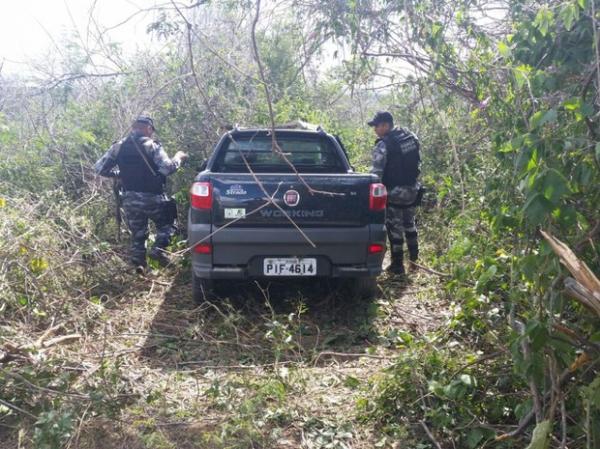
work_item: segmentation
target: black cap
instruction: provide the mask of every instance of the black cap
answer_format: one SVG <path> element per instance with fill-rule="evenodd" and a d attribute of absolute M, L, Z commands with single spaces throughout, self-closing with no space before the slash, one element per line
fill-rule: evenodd
<path fill-rule="evenodd" d="M 143 115 L 136 117 L 134 124 L 135 123 L 140 123 L 151 126 L 154 131 L 155 129 L 153 121 L 153 120 L 151 117 Z"/>
<path fill-rule="evenodd" d="M 392 114 L 386 111 L 378 111 L 375 115 L 372 120 L 368 122 L 368 126 L 376 126 L 382 123 L 388 123 L 392 125 L 393 125 L 393 119 Z"/>

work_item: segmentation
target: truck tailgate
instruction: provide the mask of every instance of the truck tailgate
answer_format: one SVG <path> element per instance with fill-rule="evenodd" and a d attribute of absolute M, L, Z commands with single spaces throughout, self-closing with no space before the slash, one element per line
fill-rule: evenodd
<path fill-rule="evenodd" d="M 311 193 L 305 184 L 294 174 L 256 174 L 265 190 L 295 223 L 300 227 L 323 226 L 331 227 L 342 226 L 363 226 L 372 221 L 369 216 L 369 188 L 373 180 L 371 175 L 359 174 L 303 174 L 302 178 L 312 189 L 332 193 L 332 195 L 320 193 Z M 246 216 L 230 226 L 235 227 L 292 226 L 282 211 L 272 204 L 265 207 L 254 213 L 250 213 L 267 203 L 266 195 L 250 174 L 212 174 L 210 181 L 213 187 L 213 198 L 212 221 L 215 226 L 221 226 L 241 216 Z"/>

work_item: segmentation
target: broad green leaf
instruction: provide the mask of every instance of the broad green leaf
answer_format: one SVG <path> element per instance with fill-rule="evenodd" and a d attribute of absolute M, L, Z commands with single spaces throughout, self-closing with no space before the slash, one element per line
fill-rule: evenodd
<path fill-rule="evenodd" d="M 526 168 L 527 172 L 537 171 L 539 159 L 538 158 L 538 151 L 536 148 L 533 152 L 531 157 L 528 163 Z M 533 174 L 530 179 L 530 181 L 529 186 L 533 185 L 537 175 Z"/>
<path fill-rule="evenodd" d="M 547 111 L 539 111 L 534 114 L 530 119 L 530 126 L 535 129 L 549 123 L 554 123 L 557 119 L 557 112 L 555 109 L 551 109 Z"/>
<path fill-rule="evenodd" d="M 88 131 L 80 130 L 79 130 L 78 134 L 82 141 L 86 142 L 84 143 L 95 144 L 96 142 L 96 138 L 94 134 Z"/>
<path fill-rule="evenodd" d="M 356 378 L 352 376 L 347 376 L 345 380 L 344 381 L 344 386 L 345 386 L 351 389 L 355 389 L 359 387 L 360 385 L 360 381 Z"/>
<path fill-rule="evenodd" d="M 552 216 L 557 220 L 564 226 L 577 226 L 577 211 L 573 207 L 567 206 L 562 206 L 553 211 Z"/>
<path fill-rule="evenodd" d="M 526 218 L 531 224 L 536 225 L 542 222 L 546 217 L 554 208 L 552 204 L 545 198 L 543 194 L 539 193 L 535 193 L 530 197 L 526 203 L 523 208 L 523 212 Z"/>
<path fill-rule="evenodd" d="M 550 439 L 550 435 L 552 428 L 552 423 L 548 419 L 537 424 L 533 432 L 532 438 L 530 443 L 526 449 L 546 449 L 549 447 Z"/>
<path fill-rule="evenodd" d="M 581 112 L 585 117 L 589 117 L 593 115 L 594 115 L 594 108 L 591 104 L 586 102 L 581 105 Z"/>
<path fill-rule="evenodd" d="M 580 10 L 578 6 L 574 3 L 566 3 L 561 10 L 559 14 L 560 19 L 564 24 L 565 28 L 570 31 L 572 29 L 573 25 L 579 18 Z"/>
<path fill-rule="evenodd" d="M 512 70 L 518 88 L 521 89 L 524 85 L 528 78 L 528 77 L 532 70 L 532 67 L 527 65 L 521 65 Z"/>
<path fill-rule="evenodd" d="M 563 103 L 565 110 L 569 111 L 573 111 L 578 110 L 581 106 L 581 99 L 576 97 L 574 97 L 567 100 Z"/>
<path fill-rule="evenodd" d="M 522 148 L 520 152 L 518 157 L 515 162 L 515 167 L 518 173 L 531 170 L 531 166 L 536 167 L 538 158 L 537 153 L 537 149 L 526 146 Z"/>
<path fill-rule="evenodd" d="M 497 46 L 499 52 L 501 56 L 505 58 L 509 58 L 511 55 L 511 48 L 504 42 L 500 41 Z"/>
<path fill-rule="evenodd" d="M 536 111 L 530 118 L 529 122 L 532 129 L 536 129 L 540 124 L 546 112 L 542 111 Z"/>
<path fill-rule="evenodd" d="M 563 196 L 570 192 L 567 180 L 561 173 L 554 169 L 549 169 L 542 174 L 540 186 L 546 199 L 553 203 L 557 203 Z"/>
<path fill-rule="evenodd" d="M 527 325 L 526 329 L 526 333 L 530 340 L 531 348 L 534 351 L 538 351 L 546 345 L 548 338 L 548 333 L 546 328 L 543 324 L 538 321 L 532 320 Z"/>
<path fill-rule="evenodd" d="M 432 37 L 437 38 L 442 31 L 443 30 L 443 26 L 439 23 L 434 23 L 431 28 Z"/>
<path fill-rule="evenodd" d="M 519 421 L 528 414 L 531 410 L 533 406 L 532 400 L 528 398 L 528 400 L 516 406 L 514 411 L 515 415 L 519 420 Z"/>
<path fill-rule="evenodd" d="M 554 14 L 550 8 L 546 4 L 539 9 L 533 24 L 540 32 L 542 36 L 546 36 L 549 30 L 554 24 Z"/>
<path fill-rule="evenodd" d="M 575 178 L 578 183 L 582 186 L 586 186 L 590 185 L 593 179 L 594 173 L 594 168 L 590 164 L 586 162 L 582 162 L 577 166 L 575 173 Z"/>
<path fill-rule="evenodd" d="M 477 447 L 479 443 L 484 437 L 484 433 L 481 429 L 477 428 L 470 430 L 468 434 L 467 435 L 466 441 L 468 448 L 473 449 Z"/>
<path fill-rule="evenodd" d="M 526 278 L 531 280 L 536 278 L 539 274 L 540 268 L 543 258 L 538 255 L 531 254 L 526 256 L 521 259 L 519 265 L 521 272 Z"/>
<path fill-rule="evenodd" d="M 498 269 L 496 265 L 492 265 L 481 275 L 477 281 L 476 288 L 478 292 L 482 292 L 481 291 L 489 282 L 496 274 Z"/>
<path fill-rule="evenodd" d="M 44 271 L 48 268 L 48 263 L 44 258 L 39 257 L 35 258 L 34 258 L 30 261 L 29 266 L 32 272 L 36 274 L 39 274 Z"/>
<path fill-rule="evenodd" d="M 470 387 L 476 387 L 477 383 L 476 378 L 471 375 L 465 374 L 463 374 L 459 376 L 459 380 L 464 384 Z"/>
<path fill-rule="evenodd" d="M 508 153 L 515 152 L 518 148 L 513 147 L 512 142 L 508 141 L 510 142 L 504 142 L 500 147 L 498 150 L 499 153 Z"/>

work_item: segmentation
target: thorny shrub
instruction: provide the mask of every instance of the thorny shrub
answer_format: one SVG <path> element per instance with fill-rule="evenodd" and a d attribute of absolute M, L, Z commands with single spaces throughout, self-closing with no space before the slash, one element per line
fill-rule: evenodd
<path fill-rule="evenodd" d="M 98 368 L 81 380 L 77 369 L 64 369 L 70 358 L 63 353 L 69 345 L 75 344 L 98 324 L 99 304 L 104 300 L 96 292 L 117 291 L 127 284 L 125 264 L 118 254 L 109 250 L 109 246 L 95 235 L 91 218 L 103 205 L 95 198 L 74 203 L 68 200 L 60 190 L 35 195 L 21 192 L 17 195 L 3 195 L 0 202 L 0 340 L 2 344 L 0 354 L 0 419 L 4 424 L 20 422 L 25 430 L 29 421 L 35 423 L 32 439 L 37 448 L 57 448 L 72 436 L 75 422 L 85 410 L 89 416 L 96 414 L 113 415 L 131 391 L 119 374 L 119 361 L 103 361 Z"/>

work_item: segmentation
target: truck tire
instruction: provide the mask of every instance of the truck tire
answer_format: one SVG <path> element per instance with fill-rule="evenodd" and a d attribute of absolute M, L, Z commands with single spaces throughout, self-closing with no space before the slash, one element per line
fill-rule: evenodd
<path fill-rule="evenodd" d="M 360 277 L 354 278 L 351 284 L 354 296 L 358 299 L 367 300 L 371 300 L 377 295 L 378 289 L 376 277 L 372 276 L 366 277 Z"/>
<path fill-rule="evenodd" d="M 206 301 L 212 301 L 218 298 L 215 292 L 215 282 L 211 279 L 204 279 L 199 277 L 192 273 L 192 291 L 193 299 L 196 304 L 201 304 Z"/>

